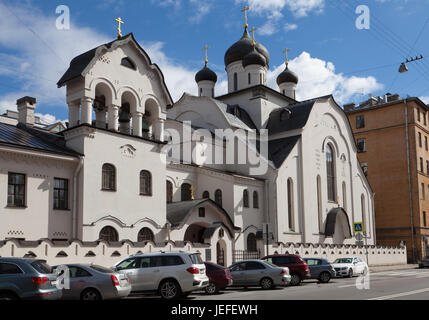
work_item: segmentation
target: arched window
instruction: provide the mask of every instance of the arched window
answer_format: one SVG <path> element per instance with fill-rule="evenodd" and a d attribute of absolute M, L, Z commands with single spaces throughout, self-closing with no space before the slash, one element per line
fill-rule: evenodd
<path fill-rule="evenodd" d="M 140 195 L 151 196 L 152 196 L 152 177 L 150 172 L 146 170 L 142 170 L 140 173 Z"/>
<path fill-rule="evenodd" d="M 188 201 L 192 200 L 192 187 L 191 185 L 187 183 L 183 183 L 181 186 L 181 201 Z"/>
<path fill-rule="evenodd" d="M 237 73 L 234 73 L 234 91 L 237 91 L 238 89 L 238 77 Z"/>
<path fill-rule="evenodd" d="M 243 207 L 248 208 L 249 206 L 249 196 L 248 191 L 246 188 L 243 192 Z"/>
<path fill-rule="evenodd" d="M 366 222 L 366 214 L 365 197 L 363 193 L 361 196 L 361 204 L 362 216 L 363 230 L 365 234 L 367 229 Z"/>
<path fill-rule="evenodd" d="M 326 148 L 326 158 L 327 178 L 328 200 L 334 202 L 337 200 L 336 189 L 336 177 L 335 158 L 335 154 L 331 145 L 327 143 Z"/>
<path fill-rule="evenodd" d="M 138 242 L 149 241 L 154 241 L 154 235 L 152 231 L 149 228 L 145 227 L 141 229 L 138 234 L 138 238 L 137 240 Z"/>
<path fill-rule="evenodd" d="M 110 226 L 106 226 L 102 228 L 99 234 L 99 238 L 100 240 L 104 240 L 110 242 L 115 242 L 119 241 L 119 237 L 117 232 L 116 229 Z"/>
<path fill-rule="evenodd" d="M 255 191 L 253 193 L 253 208 L 259 208 L 259 200 L 258 193 L 259 192 Z"/>
<path fill-rule="evenodd" d="M 221 208 L 222 206 L 222 191 L 219 189 L 218 188 L 215 192 L 215 201 Z"/>
<path fill-rule="evenodd" d="M 260 84 L 263 84 L 263 76 L 264 75 L 260 74 Z"/>
<path fill-rule="evenodd" d="M 288 202 L 287 206 L 288 214 L 288 226 L 290 231 L 294 231 L 295 230 L 294 221 L 294 204 L 293 183 L 292 179 L 288 179 L 287 184 L 287 198 Z"/>
<path fill-rule="evenodd" d="M 318 219 L 319 229 L 319 233 L 323 233 L 323 211 L 322 207 L 321 182 L 321 178 L 318 174 L 317 179 L 317 196 L 318 214 Z"/>
<path fill-rule="evenodd" d="M 116 191 L 116 170 L 114 166 L 110 164 L 103 164 L 102 169 L 102 190 Z"/>
<path fill-rule="evenodd" d="M 172 182 L 167 180 L 166 183 L 166 195 L 167 203 L 172 203 L 173 201 L 173 186 Z"/>
<path fill-rule="evenodd" d="M 254 233 L 249 233 L 247 237 L 247 251 L 251 251 L 253 252 L 257 251 L 256 237 Z"/>
<path fill-rule="evenodd" d="M 251 82 L 251 75 L 252 74 L 248 73 L 248 83 L 250 86 Z"/>
<path fill-rule="evenodd" d="M 136 67 L 134 63 L 130 58 L 126 57 L 121 60 L 121 65 L 127 67 L 131 69 L 136 70 Z"/>
<path fill-rule="evenodd" d="M 202 196 L 204 200 L 205 199 L 209 199 L 210 197 L 209 191 L 204 191 Z"/>

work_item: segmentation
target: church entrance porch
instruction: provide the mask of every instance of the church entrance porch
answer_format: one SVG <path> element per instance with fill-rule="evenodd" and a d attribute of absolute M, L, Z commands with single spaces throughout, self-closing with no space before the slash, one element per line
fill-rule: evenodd
<path fill-rule="evenodd" d="M 203 238 L 204 233 L 207 228 L 207 225 L 203 225 L 198 223 L 194 223 L 189 226 L 186 231 L 184 237 L 184 241 L 186 241 L 194 243 L 204 243 L 204 236 Z"/>
<path fill-rule="evenodd" d="M 327 216 L 326 220 L 325 233 L 325 237 L 333 237 L 333 244 L 343 244 L 345 239 L 351 239 L 353 236 L 351 231 L 350 222 L 347 214 L 343 208 L 339 207 L 338 208 L 334 208 L 330 210 Z"/>

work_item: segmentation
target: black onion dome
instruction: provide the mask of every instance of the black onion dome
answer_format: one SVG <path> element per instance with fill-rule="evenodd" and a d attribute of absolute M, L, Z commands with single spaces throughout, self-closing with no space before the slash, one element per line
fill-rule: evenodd
<path fill-rule="evenodd" d="M 259 65 L 264 67 L 267 65 L 265 57 L 254 48 L 251 52 L 244 57 L 242 61 L 242 64 L 244 68 L 250 65 Z"/>
<path fill-rule="evenodd" d="M 298 76 L 293 72 L 288 69 L 288 67 L 287 65 L 285 69 L 282 73 L 281 72 L 277 78 L 277 84 L 279 85 L 283 83 L 293 83 L 298 84 Z"/>
<path fill-rule="evenodd" d="M 203 69 L 202 69 L 197 73 L 195 77 L 195 81 L 198 83 L 201 81 L 207 80 L 210 81 L 217 82 L 217 77 L 216 73 L 209 68 L 208 68 L 206 64 Z"/>
<path fill-rule="evenodd" d="M 253 51 L 252 39 L 249 34 L 246 28 L 240 40 L 235 43 L 227 50 L 225 54 L 224 59 L 225 67 L 232 63 L 238 61 L 242 60 L 245 56 Z M 256 43 L 256 49 L 259 53 L 263 55 L 266 60 L 266 65 L 268 65 L 270 57 L 267 49 L 260 43 Z"/>

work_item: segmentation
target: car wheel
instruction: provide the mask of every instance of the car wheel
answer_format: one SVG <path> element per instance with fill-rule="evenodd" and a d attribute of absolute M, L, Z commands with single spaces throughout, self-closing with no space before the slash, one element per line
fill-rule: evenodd
<path fill-rule="evenodd" d="M 327 283 L 329 282 L 331 278 L 331 274 L 328 272 L 322 272 L 319 276 L 319 281 L 322 283 Z"/>
<path fill-rule="evenodd" d="M 297 286 L 300 285 L 301 281 L 301 277 L 297 274 L 292 274 L 291 276 L 291 280 L 290 284 L 293 286 Z"/>
<path fill-rule="evenodd" d="M 7 301 L 18 300 L 18 297 L 13 294 L 9 293 L 0 293 L 0 301 Z"/>
<path fill-rule="evenodd" d="M 218 289 L 215 283 L 211 282 L 205 287 L 205 292 L 210 295 L 216 294 L 218 291 Z"/>
<path fill-rule="evenodd" d="M 265 290 L 272 289 L 274 286 L 273 280 L 269 278 L 262 278 L 260 284 L 261 288 Z"/>
<path fill-rule="evenodd" d="M 353 270 L 354 269 L 350 268 L 348 273 L 348 277 L 351 278 L 353 277 Z"/>
<path fill-rule="evenodd" d="M 164 299 L 169 300 L 177 299 L 181 294 L 181 290 L 179 286 L 176 281 L 172 280 L 165 280 L 160 284 L 159 291 L 160 296 Z"/>
<path fill-rule="evenodd" d="M 81 294 L 81 300 L 86 301 L 102 300 L 100 293 L 97 290 L 93 289 L 85 289 Z"/>

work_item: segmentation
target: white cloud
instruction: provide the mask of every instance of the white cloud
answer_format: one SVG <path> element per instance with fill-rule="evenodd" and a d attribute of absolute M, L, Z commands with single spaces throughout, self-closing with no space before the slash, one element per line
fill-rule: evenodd
<path fill-rule="evenodd" d="M 424 103 L 429 104 L 429 96 L 423 96 L 419 98 L 424 102 Z"/>
<path fill-rule="evenodd" d="M 236 3 L 248 3 L 250 10 L 259 14 L 269 12 L 269 14 L 282 15 L 281 11 L 286 8 L 290 11 L 297 17 L 302 17 L 306 16 L 311 12 L 319 13 L 323 11 L 325 4 L 325 0 L 236 0 Z"/>
<path fill-rule="evenodd" d="M 292 30 L 296 30 L 298 27 L 298 25 L 297 24 L 293 24 L 287 23 L 283 26 L 285 27 L 283 28 L 285 32 L 292 31 Z"/>
<path fill-rule="evenodd" d="M 371 76 L 367 77 L 357 77 L 353 76 L 349 77 L 345 76 L 341 73 L 336 73 L 334 64 L 320 59 L 314 58 L 307 52 L 303 52 L 297 57 L 289 62 L 289 69 L 296 73 L 300 79 L 297 88 L 297 100 L 303 100 L 308 99 L 329 94 L 333 94 L 338 103 L 347 103 L 356 95 L 361 94 L 365 94 L 383 89 L 383 85 L 377 82 L 375 78 Z M 276 79 L 278 74 L 284 70 L 284 65 L 280 65 L 269 72 L 267 79 L 270 87 L 277 89 Z"/>

